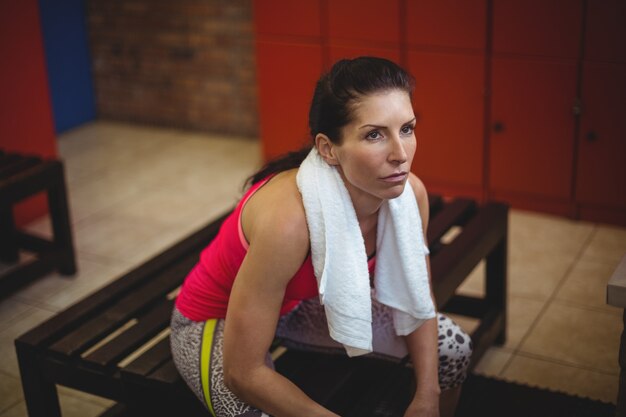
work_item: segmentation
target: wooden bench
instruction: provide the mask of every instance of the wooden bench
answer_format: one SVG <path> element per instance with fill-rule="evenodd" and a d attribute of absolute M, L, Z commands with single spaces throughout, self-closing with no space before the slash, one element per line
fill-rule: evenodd
<path fill-rule="evenodd" d="M 73 275 L 76 269 L 63 166 L 61 161 L 43 159 L 39 157 L 6 152 L 0 149 L 0 261 L 14 265 L 0 276 L 0 296 L 6 296 L 19 287 L 56 269 L 64 275 Z M 13 216 L 13 206 L 23 200 L 41 192 L 46 193 L 47 197 L 53 237 L 49 240 L 17 229 Z M 21 249 L 35 255 L 31 260 L 19 263 L 19 253 Z"/>
<path fill-rule="evenodd" d="M 115 400 L 119 404 L 108 411 L 106 415 L 207 415 L 201 404 L 186 386 L 174 367 L 169 348 L 169 320 L 177 289 L 198 258 L 199 253 L 215 236 L 223 220 L 223 216 L 156 257 L 21 336 L 15 341 L 27 408 L 31 417 L 60 415 L 56 383 Z M 494 202 L 480 207 L 471 200 L 459 199 L 448 202 L 431 195 L 431 221 L 427 238 L 431 253 L 431 265 L 435 297 L 442 310 L 479 319 L 480 323 L 471 335 L 474 344 L 473 367 L 492 343 L 504 343 L 506 316 L 506 284 L 508 207 Z M 406 367 L 369 359 L 287 351 L 275 361 L 277 369 L 300 386 L 312 397 L 344 416 L 394 416 L 408 399 L 411 371 Z M 486 259 L 485 297 L 481 298 L 455 295 L 455 291 L 482 259 Z M 453 228 L 461 231 L 450 243 L 441 238 Z"/>

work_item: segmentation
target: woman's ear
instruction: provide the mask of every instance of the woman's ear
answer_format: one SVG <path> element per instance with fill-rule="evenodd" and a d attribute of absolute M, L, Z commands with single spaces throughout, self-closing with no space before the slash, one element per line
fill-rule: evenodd
<path fill-rule="evenodd" d="M 315 145 L 321 157 L 330 165 L 340 165 L 336 157 L 336 153 L 335 144 L 325 135 L 320 133 L 315 136 Z"/>

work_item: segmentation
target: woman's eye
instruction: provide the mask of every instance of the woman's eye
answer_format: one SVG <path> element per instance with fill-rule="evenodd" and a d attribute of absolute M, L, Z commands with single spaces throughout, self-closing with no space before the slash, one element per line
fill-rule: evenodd
<path fill-rule="evenodd" d="M 413 126 L 409 125 L 402 127 L 401 132 L 402 134 L 409 135 L 413 132 L 414 128 Z"/>
<path fill-rule="evenodd" d="M 374 140 L 379 139 L 382 137 L 379 131 L 373 131 L 368 133 L 367 138 L 368 139 Z"/>

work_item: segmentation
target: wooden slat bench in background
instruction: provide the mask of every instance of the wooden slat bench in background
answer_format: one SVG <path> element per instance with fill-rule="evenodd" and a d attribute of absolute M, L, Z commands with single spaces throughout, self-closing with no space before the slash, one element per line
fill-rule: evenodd
<path fill-rule="evenodd" d="M 5 297 L 18 288 L 56 269 L 63 275 L 73 275 L 76 270 L 75 257 L 71 230 L 63 165 L 61 161 L 4 151 L 0 148 L 0 261 L 13 265 L 0 275 L 0 296 Z M 47 239 L 19 230 L 16 226 L 13 215 L 13 207 L 18 203 L 39 193 L 46 193 L 52 229 L 52 239 Z M 21 249 L 34 255 L 32 259 L 19 263 L 19 254 Z"/>
<path fill-rule="evenodd" d="M 15 342 L 28 412 L 31 417 L 61 415 L 56 388 L 58 384 L 115 400 L 119 403 L 105 414 L 110 415 L 207 415 L 201 405 L 182 381 L 173 364 L 169 348 L 169 320 L 176 292 L 187 273 L 197 261 L 199 253 L 215 236 L 223 220 L 223 216 L 151 260 L 21 336 Z M 480 319 L 480 323 L 471 335 L 474 345 L 474 353 L 470 367 L 474 367 L 491 343 L 504 343 L 506 323 L 506 284 L 508 208 L 504 204 L 490 203 L 480 207 L 470 200 L 458 199 L 448 202 L 431 195 L 431 219 L 427 238 L 431 253 L 431 266 L 435 296 L 440 310 Z M 275 360 L 277 369 L 300 386 L 313 398 L 344 416 L 392 416 L 398 414 L 409 397 L 412 373 L 407 367 L 365 358 L 350 359 L 346 357 L 292 351 L 288 350 Z M 455 295 L 455 291 L 482 259 L 486 259 L 485 296 L 481 298 Z M 453 241 L 449 239 L 451 230 L 457 232 Z"/>

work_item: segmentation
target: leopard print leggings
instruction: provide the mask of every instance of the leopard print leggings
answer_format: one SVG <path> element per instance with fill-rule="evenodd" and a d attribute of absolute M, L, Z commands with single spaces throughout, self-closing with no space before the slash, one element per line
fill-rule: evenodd
<path fill-rule="evenodd" d="M 176 366 L 183 378 L 192 390 L 214 417 L 269 417 L 267 414 L 246 404 L 240 400 L 225 386 L 222 362 L 224 319 L 212 319 L 205 322 L 193 321 L 185 317 L 175 308 L 172 317 L 170 338 L 173 357 Z M 302 302 L 295 310 L 280 319 L 276 334 L 287 348 L 332 353 L 345 354 L 343 347 L 328 336 L 325 314 L 317 299 L 311 299 Z M 442 390 L 457 387 L 464 381 L 472 350 L 471 338 L 455 323 L 449 318 L 438 313 L 439 384 Z M 408 354 L 404 338 L 395 335 L 390 309 L 372 299 L 373 323 L 373 345 L 374 351 L 370 356 L 399 361 Z M 273 363 L 268 352 L 266 360 L 268 366 L 273 368 Z"/>

